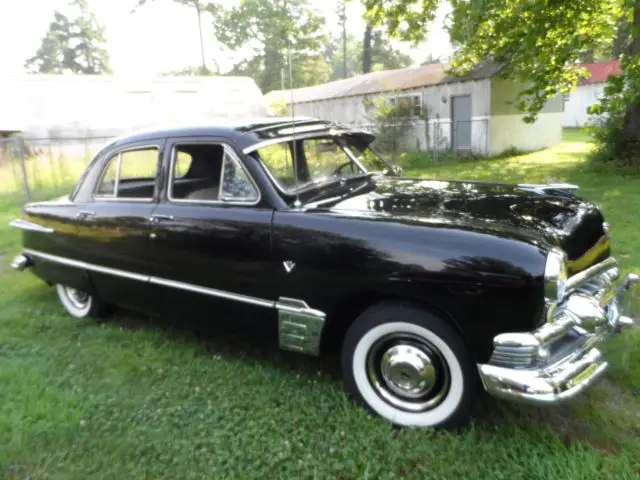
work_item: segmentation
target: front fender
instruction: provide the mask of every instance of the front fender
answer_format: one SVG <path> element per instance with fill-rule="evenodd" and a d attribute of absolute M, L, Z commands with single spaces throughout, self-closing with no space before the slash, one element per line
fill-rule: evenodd
<path fill-rule="evenodd" d="M 332 323 L 335 312 L 352 297 L 381 298 L 400 298 L 430 305 L 454 321 L 481 359 L 488 355 L 495 335 L 504 331 L 527 331 L 538 325 L 543 315 L 543 272 L 548 245 L 514 234 L 493 234 L 461 225 L 429 225 L 419 219 L 400 221 L 389 216 L 374 219 L 340 214 L 296 211 L 284 211 L 274 214 L 273 253 L 277 262 L 294 262 L 295 268 L 288 272 L 283 268 L 278 279 L 281 296 L 303 300 L 310 306 L 328 314 L 327 323 Z"/>

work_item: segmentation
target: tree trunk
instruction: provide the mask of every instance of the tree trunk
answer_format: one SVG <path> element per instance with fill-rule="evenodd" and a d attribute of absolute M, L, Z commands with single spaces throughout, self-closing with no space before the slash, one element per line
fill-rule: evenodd
<path fill-rule="evenodd" d="M 630 159 L 635 165 L 640 165 L 640 103 L 627 105 L 627 110 L 624 117 L 624 122 L 623 129 L 625 138 L 626 148 Z M 631 62 L 637 61 L 640 56 L 640 0 L 637 0 L 634 5 L 633 18 L 633 22 L 631 26 L 631 31 L 632 39 L 629 46 L 628 53 Z"/>
<path fill-rule="evenodd" d="M 342 26 L 343 60 L 343 78 L 348 78 L 347 55 L 347 42 L 346 19 L 347 21 L 346 14 L 346 2 L 343 0 L 341 5 L 340 18 Z"/>
<path fill-rule="evenodd" d="M 368 73 L 371 71 L 372 61 L 372 27 L 367 24 L 365 29 L 363 43 L 363 62 L 362 66 L 363 70 L 363 73 Z"/>

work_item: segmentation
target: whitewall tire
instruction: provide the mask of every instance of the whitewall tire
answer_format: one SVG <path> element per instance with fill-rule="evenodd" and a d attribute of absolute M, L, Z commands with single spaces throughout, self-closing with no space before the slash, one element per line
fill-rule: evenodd
<path fill-rule="evenodd" d="M 80 318 L 97 317 L 101 312 L 102 303 L 96 297 L 88 293 L 60 284 L 55 284 L 56 292 L 60 302 L 67 313 L 74 318 Z"/>
<path fill-rule="evenodd" d="M 427 311 L 412 305 L 388 302 L 370 308 L 357 318 L 345 336 L 342 352 L 342 365 L 346 389 L 358 401 L 373 413 L 382 417 L 399 426 L 445 428 L 456 428 L 467 422 L 476 399 L 479 385 L 479 378 L 474 358 L 458 331 L 445 321 Z"/>

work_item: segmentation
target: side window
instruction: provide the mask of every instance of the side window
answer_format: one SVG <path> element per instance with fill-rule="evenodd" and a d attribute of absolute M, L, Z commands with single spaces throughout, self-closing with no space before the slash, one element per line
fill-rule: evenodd
<path fill-rule="evenodd" d="M 246 171 L 244 169 L 237 158 L 225 151 L 223 167 L 223 177 L 221 195 L 221 200 L 244 201 L 254 201 L 258 199 L 258 194 Z"/>
<path fill-rule="evenodd" d="M 105 169 L 101 180 L 96 191 L 96 196 L 112 198 L 152 199 L 154 191 L 158 167 L 158 148 L 152 147 L 125 151 L 115 155 L 110 158 Z"/>
<path fill-rule="evenodd" d="M 228 201 L 251 202 L 258 198 L 258 193 L 253 183 L 237 158 L 220 144 L 184 144 L 175 146 L 172 161 L 172 167 L 169 182 L 169 199 L 181 201 L 214 202 Z"/>
<path fill-rule="evenodd" d="M 265 146 L 258 151 L 260 157 L 271 173 L 282 186 L 291 187 L 296 186 L 296 175 L 295 171 L 289 143 L 278 143 L 273 145 Z"/>

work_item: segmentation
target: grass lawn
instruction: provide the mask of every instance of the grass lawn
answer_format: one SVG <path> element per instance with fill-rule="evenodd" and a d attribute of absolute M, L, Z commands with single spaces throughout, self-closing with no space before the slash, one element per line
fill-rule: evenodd
<path fill-rule="evenodd" d="M 292 478 L 426 478 L 469 479 L 634 478 L 640 474 L 640 364 L 640 335 L 617 339 L 610 350 L 613 367 L 605 380 L 570 405 L 549 409 L 510 405 L 482 398 L 470 428 L 459 435 L 411 429 L 395 430 L 381 419 L 370 418 L 343 394 L 335 359 L 315 359 L 286 353 L 256 340 L 246 341 L 231 333 L 201 336 L 120 313 L 106 323 L 77 322 L 63 315 L 52 290 L 28 274 L 16 274 L 6 265 L 19 248 L 18 232 L 7 229 L 7 222 L 19 213 L 14 200 L 0 201 L 0 479 L 29 479 Z M 640 205 L 640 177 L 625 177 L 587 167 L 583 159 L 590 146 L 581 131 L 569 131 L 563 144 L 556 148 L 511 158 L 442 164 L 406 173 L 437 178 L 460 178 L 534 183 L 551 178 L 581 184 L 581 195 L 600 204 L 613 228 L 615 253 L 626 268 L 640 272 L 639 227 L 635 221 Z M 633 349 L 633 356 L 623 354 L 623 347 Z"/>

